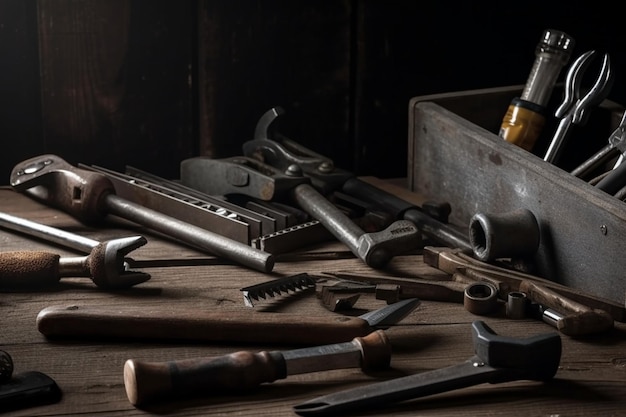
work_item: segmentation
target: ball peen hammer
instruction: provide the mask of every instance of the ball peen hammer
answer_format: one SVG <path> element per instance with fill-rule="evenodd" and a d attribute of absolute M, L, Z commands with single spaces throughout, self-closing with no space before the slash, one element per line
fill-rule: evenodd
<path fill-rule="evenodd" d="M 147 362 L 131 359 L 127 360 L 124 366 L 124 383 L 128 399 L 135 407 L 166 398 L 208 395 L 214 391 L 244 392 L 264 383 L 270 383 L 291 375 L 346 368 L 359 367 L 365 371 L 384 369 L 389 366 L 391 357 L 391 347 L 387 337 L 381 329 L 362 337 L 357 337 L 347 342 L 283 351 L 263 351 L 256 353 L 248 351 L 241 351 L 218 357 L 196 358 L 162 362 Z"/>

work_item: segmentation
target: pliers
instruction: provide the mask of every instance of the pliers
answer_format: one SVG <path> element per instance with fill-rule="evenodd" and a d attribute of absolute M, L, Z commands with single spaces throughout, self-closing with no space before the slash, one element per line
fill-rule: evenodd
<path fill-rule="evenodd" d="M 582 79 L 596 51 L 591 50 L 578 57 L 568 70 L 565 83 L 564 99 L 555 112 L 555 116 L 561 119 L 553 138 L 544 157 L 544 161 L 555 164 L 558 160 L 564 143 L 569 135 L 572 125 L 584 125 L 587 121 L 591 108 L 601 103 L 608 96 L 614 80 L 609 54 L 604 54 L 600 72 L 593 85 L 586 94 L 582 94 L 581 89 Z"/>

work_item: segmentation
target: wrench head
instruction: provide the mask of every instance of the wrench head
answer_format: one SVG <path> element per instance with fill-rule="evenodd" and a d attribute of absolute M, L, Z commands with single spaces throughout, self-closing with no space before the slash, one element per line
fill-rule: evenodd
<path fill-rule="evenodd" d="M 142 236 L 134 236 L 110 240 L 102 242 L 91 251 L 90 258 L 90 266 L 93 282 L 99 287 L 105 289 L 121 289 L 130 287 L 146 281 L 150 279 L 150 275 L 146 273 L 130 270 L 127 268 L 126 255 L 132 251 L 146 244 L 148 240 Z"/>
<path fill-rule="evenodd" d="M 411 221 L 405 220 L 398 220 L 393 223 L 382 231 L 363 234 L 358 241 L 358 253 L 360 258 L 368 265 L 373 268 L 383 268 L 396 255 L 408 252 L 418 248 L 422 245 L 421 233 Z"/>

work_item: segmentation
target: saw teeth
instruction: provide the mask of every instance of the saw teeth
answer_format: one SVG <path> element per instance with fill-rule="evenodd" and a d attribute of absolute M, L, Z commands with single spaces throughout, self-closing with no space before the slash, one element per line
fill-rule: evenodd
<path fill-rule="evenodd" d="M 281 278 L 270 281 L 242 288 L 239 290 L 243 292 L 244 304 L 249 307 L 254 307 L 254 301 L 264 300 L 268 297 L 272 298 L 272 297 L 280 295 L 284 293 L 294 293 L 300 291 L 304 291 L 315 287 L 315 281 L 312 277 L 305 273 L 295 275 Z"/>

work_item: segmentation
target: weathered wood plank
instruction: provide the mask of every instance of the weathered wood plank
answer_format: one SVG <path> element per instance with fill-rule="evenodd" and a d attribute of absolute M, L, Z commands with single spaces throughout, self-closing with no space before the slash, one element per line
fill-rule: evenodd
<path fill-rule="evenodd" d="M 194 51 L 193 1 L 153 1 L 148 3 L 130 0 L 100 1 L 40 0 L 38 9 L 43 123 L 46 152 L 58 154 L 72 163 L 96 164 L 120 171 L 127 163 L 169 178 L 177 177 L 179 161 L 196 153 L 193 126 L 193 87 L 191 80 Z"/>
<path fill-rule="evenodd" d="M 246 310 L 239 289 L 244 286 L 295 273 L 346 270 L 373 273 L 361 261 L 350 256 L 324 257 L 327 251 L 346 251 L 341 243 L 333 243 L 312 248 L 321 259 L 277 263 L 275 273 L 266 274 L 227 264 L 151 268 L 152 280 L 126 291 L 104 292 L 87 282 L 74 279 L 50 292 L 4 292 L 0 298 L 0 348 L 13 356 L 16 373 L 38 369 L 54 378 L 65 393 L 60 403 L 5 413 L 10 416 L 91 415 L 138 416 L 158 414 L 189 416 L 236 414 L 242 416 L 293 416 L 292 406 L 317 396 L 352 387 L 452 365 L 469 358 L 472 354 L 470 322 L 484 319 L 498 334 L 517 337 L 554 332 L 547 324 L 529 319 L 511 320 L 498 316 L 476 316 L 465 311 L 462 305 L 424 300 L 417 310 L 387 331 L 393 346 L 392 369 L 366 375 L 357 369 L 339 370 L 292 376 L 241 395 L 209 395 L 205 398 L 160 404 L 143 409 L 134 408 L 126 399 L 122 371 L 126 359 L 158 361 L 222 355 L 245 349 L 255 351 L 293 348 L 297 346 L 246 345 L 239 343 L 169 343 L 150 341 L 121 341 L 60 339 L 48 340 L 37 331 L 35 319 L 40 310 L 51 305 L 97 305 L 114 309 L 128 305 L 149 307 L 164 306 L 226 311 Z M 619 415 L 626 405 L 625 363 L 626 325 L 618 323 L 610 333 L 577 339 L 562 336 L 563 356 L 555 380 L 545 384 L 523 381 L 497 385 L 486 384 L 410 402 L 384 411 L 386 416 L 411 416 L 417 413 L 434 416 L 477 415 L 552 415 L 593 416 Z M 126 228 L 127 224 L 115 221 L 105 229 L 86 228 L 66 214 L 45 207 L 9 189 L 0 189 L 0 210 L 75 231 L 97 239 L 135 234 L 138 230 Z M 324 308 L 312 293 L 305 292 L 282 298 L 278 297 L 257 304 L 257 310 L 301 316 L 304 323 L 309 315 L 335 315 Z M 137 259 L 212 257 L 147 233 L 149 243 L 131 254 Z M 0 229 L 0 242 L 4 250 L 32 248 L 56 250 L 68 255 L 75 253 Z M 394 257 L 391 269 L 379 273 L 414 276 L 429 272 L 420 255 Z M 358 312 L 383 306 L 382 302 L 364 294 L 357 303 Z"/>

